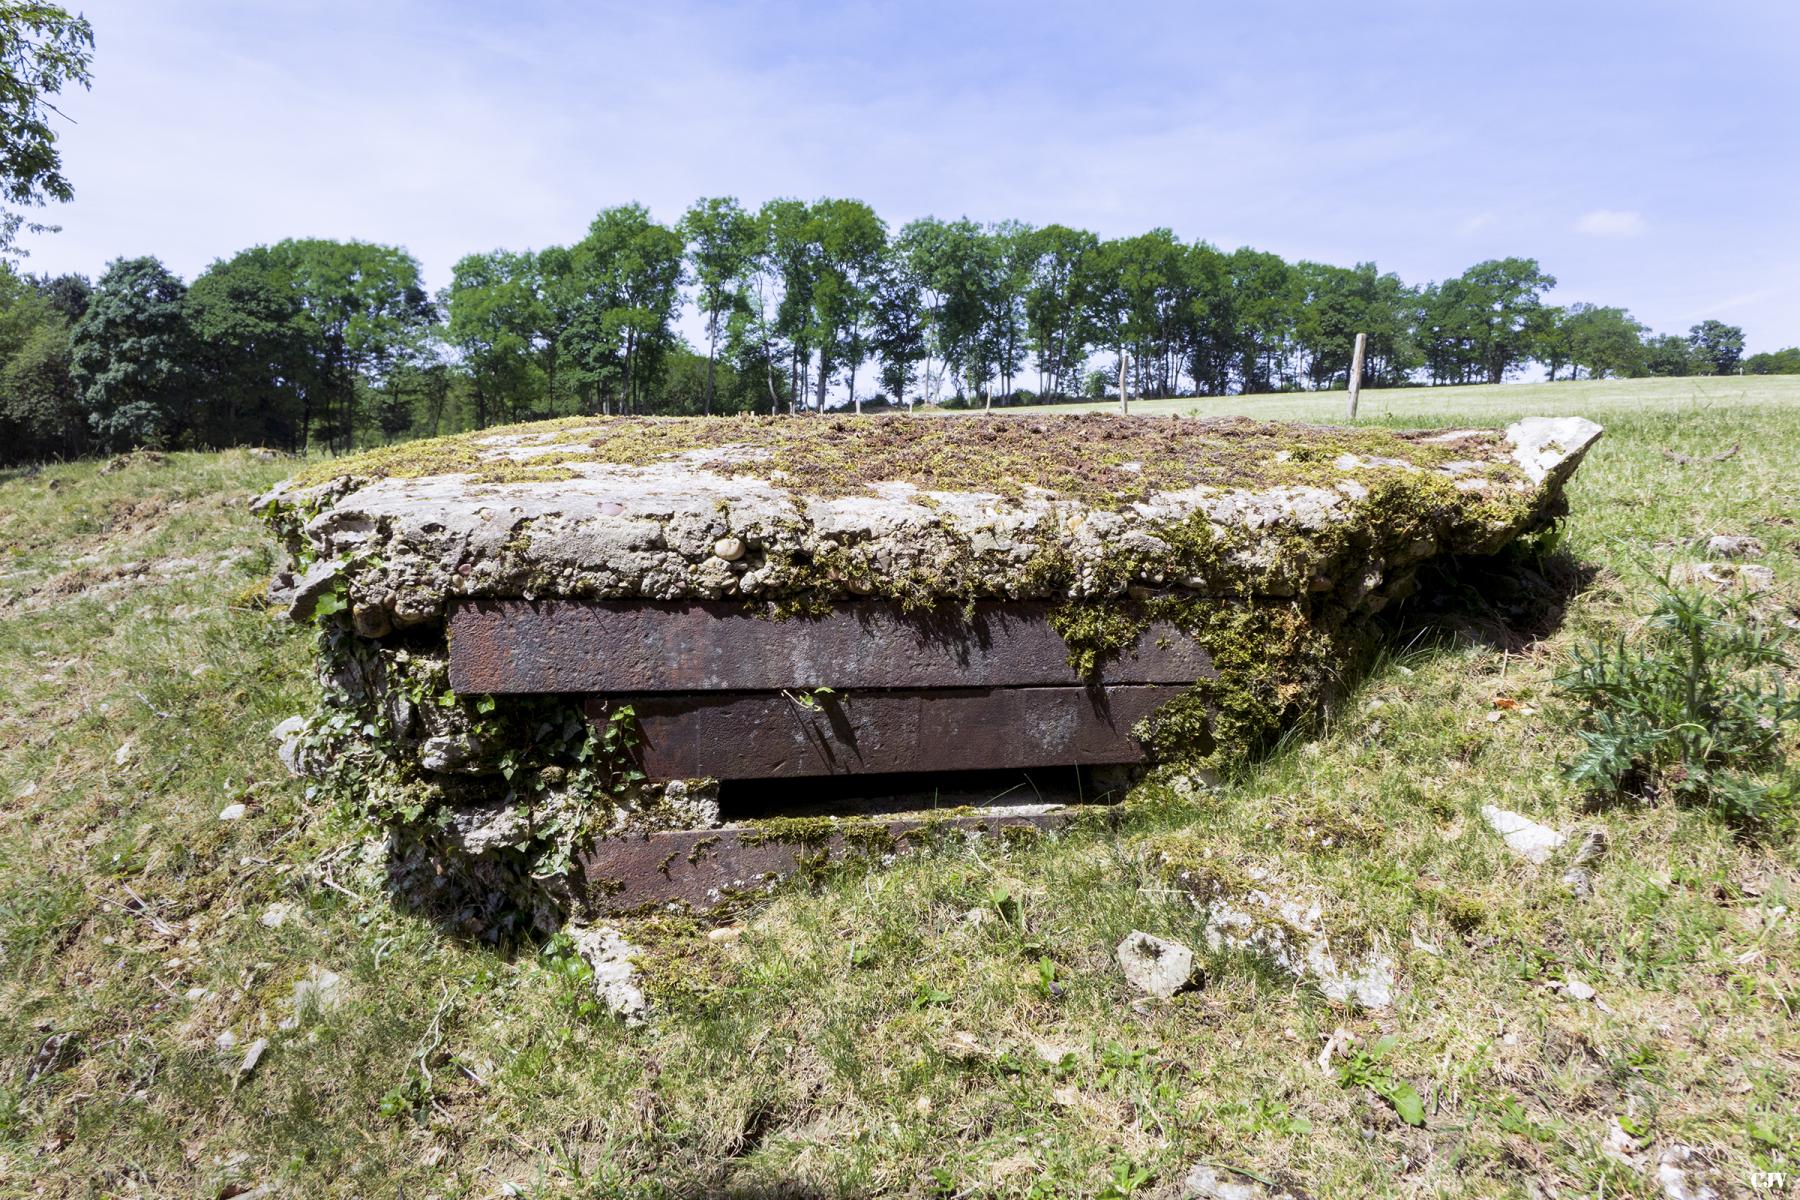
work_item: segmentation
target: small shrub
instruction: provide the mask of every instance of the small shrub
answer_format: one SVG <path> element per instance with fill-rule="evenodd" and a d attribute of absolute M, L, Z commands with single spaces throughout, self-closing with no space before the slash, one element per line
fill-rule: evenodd
<path fill-rule="evenodd" d="M 1559 687 L 1586 708 L 1580 737 L 1586 746 L 1567 768 L 1569 779 L 1605 792 L 1666 791 L 1681 800 L 1705 805 L 1737 825 L 1784 826 L 1792 820 L 1796 787 L 1784 755 L 1791 729 L 1800 721 L 1800 696 L 1791 693 L 1787 676 L 1797 665 L 1786 649 L 1786 630 L 1757 612 L 1749 597 L 1721 597 L 1665 584 L 1641 639 L 1599 640 L 1576 652 L 1574 666 L 1557 680 Z"/>

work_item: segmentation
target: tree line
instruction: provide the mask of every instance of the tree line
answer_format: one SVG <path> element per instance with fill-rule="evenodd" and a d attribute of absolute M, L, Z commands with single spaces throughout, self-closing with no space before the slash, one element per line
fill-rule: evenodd
<path fill-rule="evenodd" d="M 752 211 L 730 198 L 707 198 L 667 225 L 636 204 L 605 209 L 572 245 L 466 255 L 434 296 L 406 250 L 369 243 L 297 238 L 219 259 L 188 284 L 152 256 L 115 260 L 98 279 L 29 276 L 0 264 L 0 461 L 14 462 L 148 446 L 333 448 L 573 413 L 690 414 L 817 411 L 840 406 L 988 406 L 1117 394 L 1122 366 L 1132 396 L 1156 397 L 1345 387 L 1356 332 L 1368 334 L 1368 385 L 1500 383 L 1537 363 L 1550 378 L 1800 372 L 1800 348 L 1746 357 L 1742 329 L 1709 319 L 1683 334 L 1653 334 L 1621 307 L 1548 302 L 1555 280 L 1532 258 L 1491 259 L 1443 281 L 1414 286 L 1368 262 L 1349 268 L 1182 240 L 1166 229 L 1111 240 L 1068 226 L 923 218 L 893 229 L 860 200 L 774 200 Z M 701 333 L 691 345 L 677 326 L 691 304 Z"/>

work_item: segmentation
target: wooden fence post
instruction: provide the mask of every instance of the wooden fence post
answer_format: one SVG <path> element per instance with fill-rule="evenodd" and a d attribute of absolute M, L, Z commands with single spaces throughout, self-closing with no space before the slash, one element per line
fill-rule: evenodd
<path fill-rule="evenodd" d="M 1362 375 L 1364 366 L 1367 336 L 1365 332 L 1358 332 L 1355 339 L 1353 357 L 1348 380 L 1348 419 L 1353 420 L 1357 417 L 1358 406 Z"/>

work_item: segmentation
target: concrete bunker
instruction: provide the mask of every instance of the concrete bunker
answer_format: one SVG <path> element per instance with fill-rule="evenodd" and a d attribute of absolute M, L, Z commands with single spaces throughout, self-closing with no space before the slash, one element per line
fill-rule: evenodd
<path fill-rule="evenodd" d="M 1563 513 L 1563 484 L 1601 430 L 1581 418 L 1531 418 L 1503 430 L 1398 431 L 1191 418 L 1017 415 L 975 418 L 572 418 L 395 447 L 314 467 L 256 501 L 291 556 L 271 591 L 296 620 L 318 625 L 320 700 L 291 756 L 352 810 L 389 828 L 397 871 L 484 927 L 522 915 L 552 925 L 570 908 L 706 907 L 846 853 L 877 854 L 968 829 L 1017 837 L 1070 819 L 1079 806 L 1029 799 L 979 804 L 984 780 L 960 773 L 1176 764 L 1228 768 L 1322 705 L 1367 642 L 1371 617 L 1411 590 L 1419 566 L 1439 556 L 1492 555 Z M 846 810 L 798 782 L 848 777 L 900 791 L 921 778 L 967 780 L 971 791 L 916 811 Z M 734 786 L 758 799 L 733 810 Z"/>

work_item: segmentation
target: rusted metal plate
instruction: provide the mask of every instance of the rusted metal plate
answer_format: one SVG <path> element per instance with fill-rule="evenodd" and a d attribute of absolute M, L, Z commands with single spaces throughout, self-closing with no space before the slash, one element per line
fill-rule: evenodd
<path fill-rule="evenodd" d="M 703 910 L 729 897 L 757 894 L 803 867 L 809 869 L 859 853 L 880 859 L 927 844 L 946 835 L 1005 835 L 1006 830 L 1049 830 L 1067 823 L 1070 810 L 1055 808 L 1048 811 L 1002 811 L 950 817 L 846 821 L 834 827 L 808 822 L 806 836 L 744 827 L 660 832 L 601 840 L 579 860 L 592 907 L 617 913 L 676 903 Z"/>
<path fill-rule="evenodd" d="M 450 685 L 458 693 L 629 693 L 769 690 L 829 687 L 840 689 L 1047 686 L 1087 683 L 1069 666 L 1067 646 L 1048 623 L 1049 606 L 1040 602 L 983 602 L 966 619 L 959 606 L 932 613 L 907 613 L 891 602 L 863 601 L 839 605 L 824 617 L 772 619 L 734 601 L 610 602 L 500 600 L 464 602 L 454 608 L 449 619 Z M 1189 683 L 1213 675 L 1211 660 L 1199 643 L 1173 626 L 1157 622 L 1133 646 L 1106 664 L 1092 682 L 1107 684 Z"/>
<path fill-rule="evenodd" d="M 978 688 L 849 692 L 815 696 L 805 693 L 685 693 L 589 700 L 589 715 L 601 720 L 611 704 L 631 704 L 642 733 L 641 764 L 652 779 L 704 777 L 742 779 L 1142 762 L 1145 749 L 1131 734 L 1132 725 L 1184 690 L 1173 686 L 1127 685 L 1110 687 Z"/>

